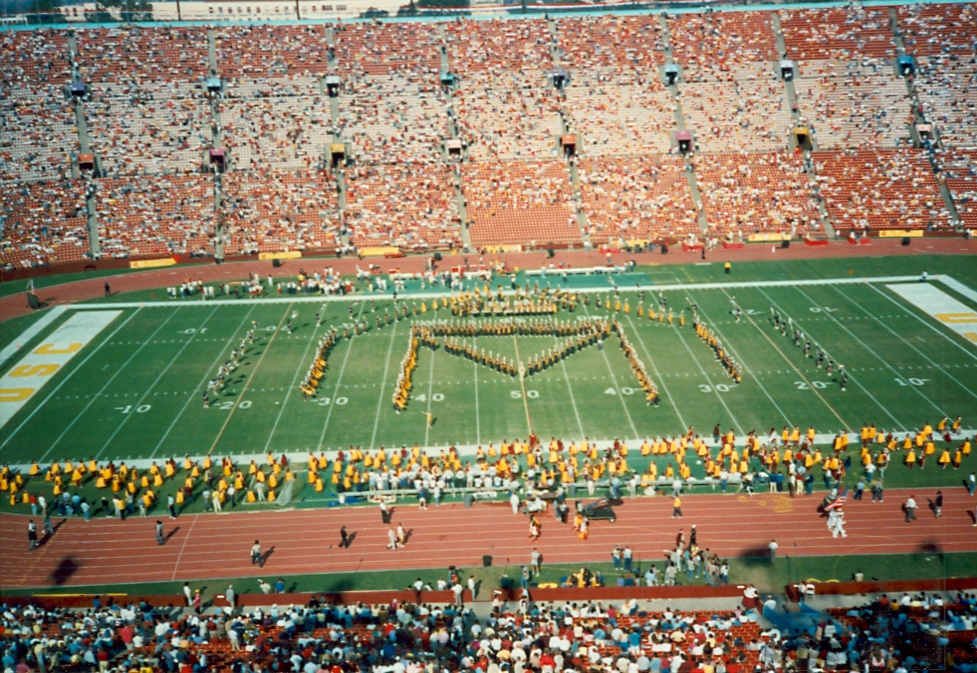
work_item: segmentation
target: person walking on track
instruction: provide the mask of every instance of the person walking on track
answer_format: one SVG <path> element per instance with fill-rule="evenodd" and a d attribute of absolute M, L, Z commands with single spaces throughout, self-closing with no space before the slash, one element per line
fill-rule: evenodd
<path fill-rule="evenodd" d="M 29 550 L 33 550 L 37 549 L 38 545 L 38 541 L 37 528 L 35 522 L 32 520 L 30 520 L 28 526 L 28 530 Z"/>
<path fill-rule="evenodd" d="M 158 545 L 164 544 L 165 540 L 163 532 L 163 523 L 161 520 L 157 520 L 155 525 L 156 539 Z"/>
<path fill-rule="evenodd" d="M 350 542 L 348 533 L 345 525 L 341 527 L 340 533 L 341 537 L 340 547 L 348 548 Z"/>
<path fill-rule="evenodd" d="M 263 559 L 261 546 L 259 541 L 255 540 L 250 552 L 251 562 L 253 566 L 256 562 L 260 567 L 263 567 Z"/>
<path fill-rule="evenodd" d="M 917 508 L 917 504 L 915 500 L 913 495 L 911 494 L 904 505 L 905 515 L 905 522 L 907 523 L 912 520 L 916 520 L 916 515 L 915 511 Z"/>

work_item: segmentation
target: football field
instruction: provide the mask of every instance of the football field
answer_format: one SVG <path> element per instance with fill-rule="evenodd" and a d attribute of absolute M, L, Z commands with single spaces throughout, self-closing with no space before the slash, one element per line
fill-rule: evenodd
<path fill-rule="evenodd" d="M 442 305 L 448 290 L 418 288 L 399 299 L 411 315 L 387 324 L 383 315 L 395 312 L 390 295 L 354 295 L 338 298 L 281 294 L 262 300 L 241 299 L 145 301 L 140 297 L 75 305 L 37 335 L 2 371 L 4 408 L 17 403 L 3 427 L 0 449 L 9 464 L 71 459 L 160 460 L 187 455 L 242 456 L 286 453 L 302 463 L 308 453 L 360 447 L 482 447 L 534 434 L 543 439 L 639 440 L 677 435 L 690 428 L 709 436 L 715 424 L 738 435 L 794 425 L 829 436 L 843 429 L 857 432 L 864 422 L 901 434 L 944 417 L 964 416 L 964 428 L 972 427 L 977 406 L 977 292 L 953 277 L 919 284 L 916 276 L 810 278 L 784 281 L 719 278 L 711 282 L 686 282 L 670 267 L 653 267 L 614 278 L 620 291 L 614 295 L 607 276 L 571 277 L 565 287 L 588 295 L 588 303 L 553 315 L 514 318 L 568 322 L 589 318 L 615 318 L 661 394 L 660 403 L 650 406 L 616 337 L 569 354 L 553 366 L 522 380 L 439 348 L 419 348 L 408 407 L 398 414 L 391 399 L 409 345 L 412 321 L 499 322 L 509 317 L 456 318 Z M 550 336 L 482 336 L 462 339 L 466 345 L 521 365 L 567 340 Z M 319 340 L 334 326 L 340 333 L 359 320 L 370 329 L 341 339 L 332 351 L 316 397 L 305 401 L 299 386 L 312 364 Z M 253 324 L 257 337 L 208 409 L 203 405 L 203 391 Z M 742 369 L 742 383 L 733 383 L 712 350 L 692 329 L 692 307 Z M 849 373 L 848 390 L 842 390 L 837 369 L 830 375 L 802 352 L 807 339 Z M 520 277 L 519 282 L 564 287 L 561 278 Z M 66 362 L 42 363 L 46 356 L 69 350 Z M 773 312 L 790 322 L 785 335 L 773 324 Z M 674 320 L 658 320 L 663 298 Z M 797 347 L 790 333 L 794 326 L 804 335 Z"/>

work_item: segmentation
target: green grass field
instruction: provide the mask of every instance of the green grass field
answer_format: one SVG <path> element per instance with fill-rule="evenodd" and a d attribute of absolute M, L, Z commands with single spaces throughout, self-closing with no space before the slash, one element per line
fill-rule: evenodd
<path fill-rule="evenodd" d="M 977 346 L 898 297 L 881 283 L 837 284 L 829 280 L 894 274 L 947 273 L 971 288 L 977 287 L 977 273 L 967 257 L 935 258 L 741 264 L 732 276 L 723 276 L 720 265 L 648 267 L 615 279 L 630 313 L 605 309 L 607 276 L 571 279 L 576 286 L 601 288 L 587 307 L 557 315 L 560 320 L 615 314 L 661 392 L 661 404 L 649 407 L 616 340 L 573 354 L 554 367 L 521 382 L 438 349 L 421 349 L 410 403 L 403 413 L 394 412 L 391 398 L 413 318 L 377 330 L 374 319 L 392 304 L 389 299 L 365 297 L 326 302 L 321 328 L 314 323 L 321 301 L 300 295 L 265 303 L 244 300 L 228 303 L 171 300 L 163 306 L 131 304 L 150 300 L 149 292 L 117 297 L 106 303 L 123 312 L 57 374 L 5 425 L 0 448 L 8 464 L 83 458 L 126 460 L 212 455 L 292 454 L 302 462 L 309 451 L 410 446 L 484 445 L 527 436 L 531 428 L 541 438 L 612 440 L 676 435 L 691 426 L 708 435 L 716 423 L 737 433 L 813 425 L 821 434 L 847 427 L 856 432 L 864 421 L 902 433 L 945 416 L 964 416 L 964 427 L 972 427 L 977 406 Z M 685 328 L 637 317 L 638 284 L 656 287 L 645 292 L 645 307 L 662 292 L 675 313 L 696 302 L 701 316 L 743 367 L 743 383 L 735 386 L 687 321 Z M 350 309 L 372 326 L 367 333 L 342 342 L 333 350 L 317 398 L 304 401 L 297 387 L 312 361 L 316 343 L 330 326 L 348 323 Z M 850 372 L 851 380 L 846 392 L 770 324 L 772 305 Z M 205 409 L 200 398 L 209 380 L 250 326 L 256 320 L 259 337 L 216 402 Z M 469 341 L 477 348 L 521 359 L 557 344 L 554 337 L 480 337 Z M 697 283 L 752 283 L 751 287 L 697 288 Z M 769 280 L 815 279 L 815 284 L 763 285 Z M 729 312 L 733 295 L 745 313 L 738 323 Z M 299 311 L 290 334 L 282 328 L 291 311 Z M 451 318 L 443 308 L 417 319 Z M 972 308 L 973 301 L 941 286 L 944 291 Z M 428 428 L 426 412 L 434 413 L 435 423 Z"/>

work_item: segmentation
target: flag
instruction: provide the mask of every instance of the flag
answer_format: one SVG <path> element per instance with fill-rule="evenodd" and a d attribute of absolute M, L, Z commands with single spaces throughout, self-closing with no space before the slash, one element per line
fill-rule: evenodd
<path fill-rule="evenodd" d="M 847 487 L 845 487 L 829 504 L 825 506 L 825 511 L 829 511 L 837 509 L 841 509 L 844 505 L 846 501 L 847 497 Z"/>

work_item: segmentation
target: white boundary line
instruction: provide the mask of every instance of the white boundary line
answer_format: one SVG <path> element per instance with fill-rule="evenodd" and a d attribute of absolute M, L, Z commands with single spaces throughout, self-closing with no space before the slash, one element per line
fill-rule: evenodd
<path fill-rule="evenodd" d="M 155 447 L 149 458 L 152 459 L 156 454 L 167 437 L 182 416 L 193 399 L 197 391 L 205 384 L 207 380 L 216 369 L 221 359 L 225 354 L 227 349 L 253 312 L 254 306 L 247 313 L 235 330 L 233 336 L 222 346 L 213 362 L 205 372 L 199 383 L 194 388 L 181 409 Z"/>
<path fill-rule="evenodd" d="M 47 327 L 58 317 L 67 311 L 67 305 L 58 305 L 50 310 L 36 321 L 28 327 L 5 347 L 0 352 L 0 367 L 5 366 L 10 359 L 14 357 L 20 349 L 21 345 L 25 344 Z"/>
<path fill-rule="evenodd" d="M 213 311 L 204 320 L 192 335 L 182 344 L 180 348 L 158 375 L 135 404 L 132 405 L 134 409 L 142 405 L 152 389 L 156 387 L 159 382 L 181 355 L 188 345 L 190 345 L 217 311 L 219 307 L 214 307 Z M 130 413 L 125 415 L 121 422 L 118 423 L 114 431 L 106 441 L 102 448 L 95 455 L 95 460 L 99 459 L 102 454 L 124 426 L 128 420 L 134 417 L 136 413 Z"/>
<path fill-rule="evenodd" d="M 434 357 L 437 351 L 432 349 L 430 352 L 430 358 L 431 360 L 429 376 L 429 385 L 427 397 L 427 414 L 431 414 L 433 390 L 434 372 Z M 425 419 L 425 445 L 429 444 L 430 424 L 427 420 L 428 416 Z"/>
<path fill-rule="evenodd" d="M 86 364 L 88 360 L 92 357 L 122 329 L 139 311 L 135 311 L 101 342 L 72 370 L 68 374 L 28 416 L 24 420 L 15 430 L 8 435 L 0 447 L 1 450 L 30 420 L 60 389 L 78 370 Z"/>
<path fill-rule="evenodd" d="M 941 331 L 925 319 L 906 306 L 884 292 L 873 284 L 868 286 L 870 287 L 906 313 L 945 339 L 951 344 L 955 346 L 971 358 L 977 360 L 977 356 L 954 339 L 949 337 L 946 332 Z M 959 336 L 956 332 L 949 331 L 949 333 Z"/>
<path fill-rule="evenodd" d="M 479 367 L 478 363 L 473 360 L 474 379 L 475 407 L 476 433 L 476 444 L 481 444 L 480 431 L 480 411 L 478 389 L 479 391 L 478 372 Z M 472 348 L 476 347 L 475 338 L 474 336 L 472 339 Z"/>
<path fill-rule="evenodd" d="M 100 398 L 106 389 L 115 379 L 132 361 L 153 338 L 172 318 L 177 312 L 173 311 L 167 317 L 146 340 L 142 342 L 139 346 L 122 365 L 117 369 L 101 388 L 75 417 L 41 457 L 39 461 L 44 461 L 70 429 L 88 410 L 95 401 Z"/>
<path fill-rule="evenodd" d="M 353 302 L 365 299 L 392 299 L 392 292 L 383 294 L 358 293 L 343 295 L 300 294 L 277 297 L 246 299 L 216 299 L 181 302 L 181 300 L 136 302 L 82 303 L 68 305 L 68 309 L 79 310 L 113 308 L 163 307 L 184 306 L 233 305 L 237 306 L 253 304 L 348 302 Z M 829 284 L 880 284 L 918 281 L 919 277 L 915 275 L 900 276 L 883 276 L 866 278 L 846 277 L 823 279 L 813 279 L 692 283 L 681 283 L 666 285 L 649 284 L 620 287 L 620 291 L 661 291 L 666 292 L 714 289 L 813 286 Z M 412 293 L 403 298 L 416 299 L 441 298 L 453 294 L 449 290 Z M 613 290 L 604 286 L 583 288 L 570 288 L 574 293 L 607 293 Z M 515 291 L 503 291 L 503 296 L 513 296 Z M 950 276 L 939 276 L 936 280 L 941 280 Z"/>
<path fill-rule="evenodd" d="M 277 415 L 264 449 L 266 453 L 269 452 L 270 445 L 284 411 L 298 380 L 302 370 L 303 365 L 308 361 L 308 355 L 309 349 L 315 341 L 315 339 L 319 325 L 312 325 L 312 333 L 299 361 L 291 383 L 286 392 L 285 398 L 281 403 L 279 412 Z"/>
<path fill-rule="evenodd" d="M 901 341 L 941 372 L 948 378 L 955 382 L 965 393 L 977 399 L 977 394 L 973 391 L 924 353 L 873 314 L 869 312 L 870 316 L 890 333 L 894 335 Z M 838 289 L 834 288 L 837 291 L 848 301 L 857 306 L 859 305 L 848 297 Z"/>
<path fill-rule="evenodd" d="M 948 275 L 939 275 L 934 279 L 944 284 L 951 289 L 966 297 L 972 301 L 977 303 L 977 292 L 964 284 Z"/>
<path fill-rule="evenodd" d="M 829 312 L 823 310 L 823 306 L 814 300 L 806 293 L 802 290 L 798 289 L 801 294 L 810 301 L 812 305 L 822 308 L 822 312 L 842 329 L 853 339 L 859 343 L 866 351 L 870 353 L 883 364 L 894 374 L 901 379 L 903 376 L 886 360 L 875 350 L 871 348 L 853 332 L 846 327 Z M 911 386 L 915 392 L 944 416 L 950 416 L 946 412 L 916 386 Z"/>
<path fill-rule="evenodd" d="M 586 436 L 575 400 L 573 393 L 564 358 L 561 358 L 560 360 L 563 373 L 567 386 L 572 408 L 582 437 Z M 559 346 L 559 341 L 555 334 L 554 337 L 553 335 L 554 341 Z"/>
<path fill-rule="evenodd" d="M 688 352 L 691 360 L 695 363 L 727 413 L 740 434 L 744 434 L 743 428 L 736 417 L 729 408 L 724 399 L 722 394 L 717 390 L 716 385 L 684 338 L 679 328 L 673 324 L 670 326 L 675 332 L 681 342 Z M 657 310 L 662 310 L 660 305 Z"/>
<path fill-rule="evenodd" d="M 188 530 L 175 563 L 172 578 L 171 576 L 171 581 L 176 581 L 176 577 L 179 569 L 179 564 L 184 552 L 186 544 L 190 538 L 195 524 L 199 518 L 200 514 L 195 514 L 190 526 L 189 530 Z"/>

